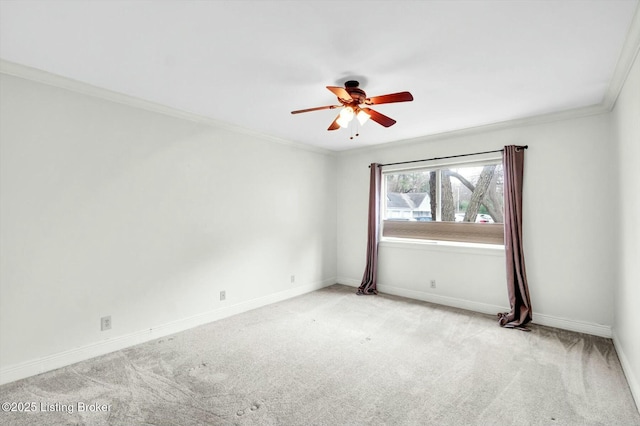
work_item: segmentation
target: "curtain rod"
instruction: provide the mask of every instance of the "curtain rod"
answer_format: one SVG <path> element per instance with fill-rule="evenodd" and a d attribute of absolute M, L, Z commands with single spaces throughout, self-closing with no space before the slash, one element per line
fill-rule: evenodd
<path fill-rule="evenodd" d="M 455 158 L 462 157 L 477 155 L 492 153 L 503 152 L 505 149 L 500 149 L 498 150 L 486 151 L 482 152 L 454 155 L 451 156 L 437 157 L 427 159 L 415 160 L 400 162 L 382 164 L 378 165 L 381 167 L 385 166 L 406 164 L 419 162 L 430 161 L 445 159 Z M 517 147 L 523 149 L 528 149 L 528 145 L 523 146 Z"/>

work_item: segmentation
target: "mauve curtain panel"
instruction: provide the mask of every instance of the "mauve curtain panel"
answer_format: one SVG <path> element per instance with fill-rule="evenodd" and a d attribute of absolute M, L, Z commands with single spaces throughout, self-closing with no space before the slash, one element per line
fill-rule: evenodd
<path fill-rule="evenodd" d="M 370 182 L 369 197 L 368 220 L 368 231 L 367 254 L 366 265 L 361 284 L 357 291 L 357 295 L 366 295 L 377 294 L 377 273 L 378 253 L 379 231 L 380 208 L 381 178 L 381 165 L 373 162 L 370 166 Z"/>
<path fill-rule="evenodd" d="M 528 330 L 524 326 L 532 320 L 531 304 L 526 274 L 522 235 L 522 198 L 524 157 L 525 147 L 511 145 L 504 147 L 503 156 L 504 180 L 504 240 L 506 260 L 507 288 L 511 311 L 498 314 L 499 324 L 504 327 Z"/>

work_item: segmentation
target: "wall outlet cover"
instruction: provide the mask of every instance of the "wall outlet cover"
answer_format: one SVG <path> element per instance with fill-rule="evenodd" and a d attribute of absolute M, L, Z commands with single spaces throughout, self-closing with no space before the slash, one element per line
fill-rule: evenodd
<path fill-rule="evenodd" d="M 111 329 L 112 324 L 111 321 L 111 316 L 106 316 L 101 318 L 101 331 L 103 331 Z"/>

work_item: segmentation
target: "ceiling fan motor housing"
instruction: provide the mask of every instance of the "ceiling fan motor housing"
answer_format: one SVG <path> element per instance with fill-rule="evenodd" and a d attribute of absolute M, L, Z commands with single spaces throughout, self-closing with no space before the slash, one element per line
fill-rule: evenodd
<path fill-rule="evenodd" d="M 359 82 L 354 80 L 349 81 L 345 82 L 345 89 L 353 99 L 356 105 L 362 104 L 366 98 L 366 94 L 363 90 L 359 88 Z"/>

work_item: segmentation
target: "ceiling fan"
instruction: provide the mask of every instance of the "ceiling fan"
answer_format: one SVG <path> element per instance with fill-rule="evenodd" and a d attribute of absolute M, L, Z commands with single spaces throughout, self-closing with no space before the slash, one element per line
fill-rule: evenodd
<path fill-rule="evenodd" d="M 331 105 L 292 111 L 291 114 L 295 114 L 328 109 L 342 108 L 338 116 L 334 120 L 328 128 L 329 131 L 338 129 L 342 127 L 347 127 L 355 116 L 362 126 L 369 118 L 385 127 L 389 127 L 395 124 L 395 120 L 367 107 L 362 107 L 362 105 L 376 105 L 388 103 L 405 102 L 413 100 L 413 96 L 407 91 L 368 98 L 363 90 L 359 88 L 359 82 L 354 80 L 350 80 L 345 83 L 345 88 L 334 86 L 327 86 L 327 89 L 336 95 L 340 105 Z"/>

